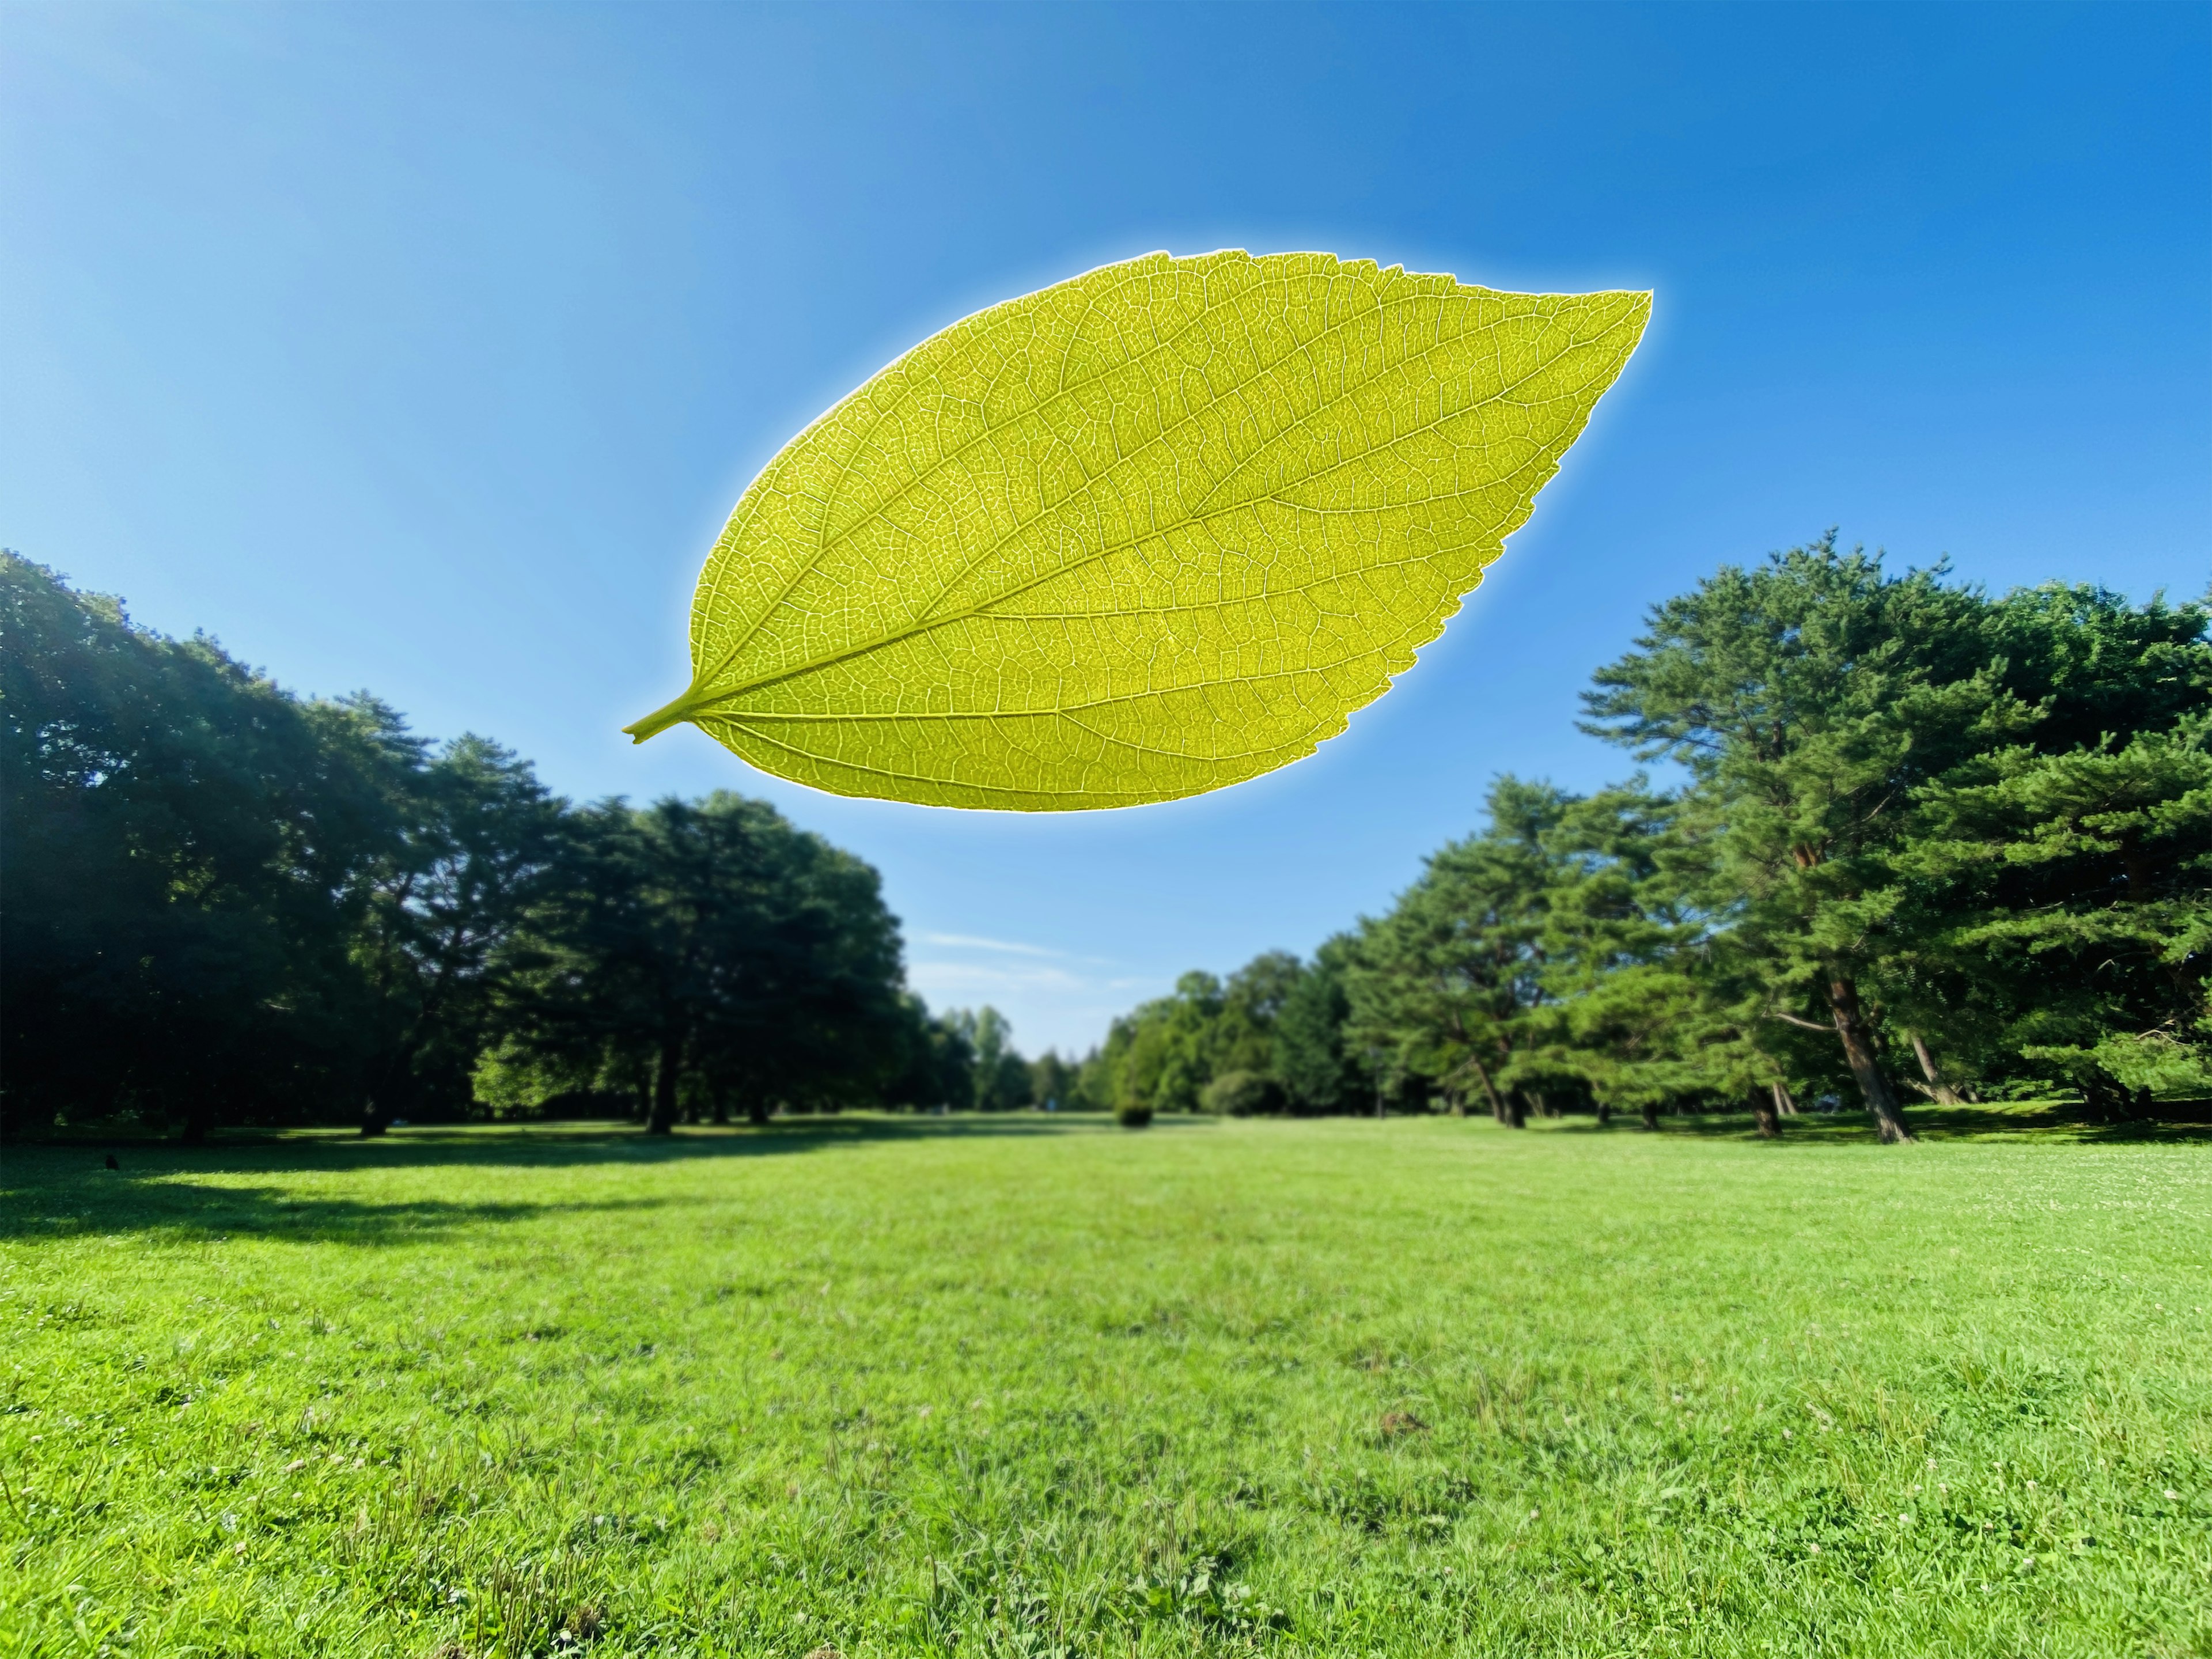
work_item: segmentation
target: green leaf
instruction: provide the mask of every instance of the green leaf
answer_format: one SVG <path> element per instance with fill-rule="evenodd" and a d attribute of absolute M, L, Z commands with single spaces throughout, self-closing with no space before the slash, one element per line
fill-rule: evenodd
<path fill-rule="evenodd" d="M 1517 295 L 1315 253 L 1252 256 L 1234 250 L 1188 259 L 1150 254 L 990 308 L 933 336 L 842 401 L 782 450 L 744 493 L 702 572 L 691 616 L 692 687 L 629 731 L 639 740 L 688 719 L 763 771 L 836 793 L 956 806 L 1049 810 L 1123 806 L 1188 796 L 1243 781 L 1310 754 L 1415 660 L 1517 527 L 1640 339 L 1650 295 Z"/>

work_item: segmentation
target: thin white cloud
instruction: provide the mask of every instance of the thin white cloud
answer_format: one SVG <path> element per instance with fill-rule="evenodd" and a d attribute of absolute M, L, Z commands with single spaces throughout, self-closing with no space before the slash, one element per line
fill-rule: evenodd
<path fill-rule="evenodd" d="M 909 966 L 907 976 L 909 985 L 925 993 L 1027 990 L 1086 991 L 1092 988 L 1086 981 L 1056 967 L 1006 968 L 966 963 L 941 962 L 917 962 Z"/>
<path fill-rule="evenodd" d="M 1104 1026 L 1145 995 L 1158 994 L 1169 982 L 1152 976 L 1132 977 L 1115 958 L 1092 957 L 1018 942 L 959 933 L 924 933 L 913 937 L 927 955 L 908 963 L 906 981 L 935 1011 L 991 1005 L 1012 1022 L 1021 1052 L 1034 1054 L 1050 1046 L 1076 1056 L 1095 1043 Z M 1123 972 L 1103 975 L 1098 970 L 1116 969 Z"/>
<path fill-rule="evenodd" d="M 932 933 L 921 935 L 925 943 L 943 947 L 977 949 L 1042 957 L 1062 957 L 1067 953 L 1042 947 L 974 936 Z"/>

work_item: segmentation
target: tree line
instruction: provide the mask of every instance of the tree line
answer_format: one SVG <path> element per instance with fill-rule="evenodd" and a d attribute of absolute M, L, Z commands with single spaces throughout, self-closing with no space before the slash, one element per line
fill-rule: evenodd
<path fill-rule="evenodd" d="M 994 1010 L 934 1016 L 904 985 L 901 938 L 872 868 L 753 800 L 720 792 L 700 800 L 574 805 L 549 793 L 524 759 L 479 736 L 431 744 L 377 698 L 302 699 L 242 665 L 210 639 L 172 640 L 132 624 L 118 600 L 75 591 L 46 568 L 0 551 L 0 1131 L 97 1121 L 174 1128 L 196 1139 L 216 1126 L 356 1121 L 375 1134 L 393 1121 L 483 1114 L 633 1115 L 662 1133 L 682 1119 L 728 1120 L 860 1103 L 939 1108 L 1027 1104 L 1030 1076 Z"/>
<path fill-rule="evenodd" d="M 2147 1114 L 2162 1099 L 2212 1095 L 2212 651 L 2205 605 L 2129 602 L 2098 586 L 2050 584 L 1992 597 L 1937 568 L 1887 574 L 1879 556 L 1840 550 L 1833 535 L 1745 568 L 1730 566 L 1653 611 L 1634 648 L 1595 673 L 1582 729 L 1667 769 L 1665 787 L 1642 773 L 1585 796 L 1510 775 L 1495 781 L 1483 829 L 1436 852 L 1390 909 L 1327 941 L 1310 961 L 1267 953 L 1224 981 L 1199 973 L 1121 1019 L 1081 1067 L 1073 1091 L 1091 1105 L 1226 1112 L 1477 1109 L 1518 1127 L 1531 1114 L 1750 1110 L 1766 1135 L 1807 1102 L 1863 1104 L 1885 1141 L 1911 1139 L 1904 1103 L 2073 1096 L 2106 1119 Z"/>
<path fill-rule="evenodd" d="M 1904 1103 L 2072 1094 L 2112 1119 L 2212 1091 L 2212 611 L 2057 583 L 1992 597 L 1935 568 L 1896 574 L 1830 537 L 1747 568 L 1730 566 L 1656 609 L 1633 648 L 1594 675 L 1583 728 L 1659 767 L 1583 796 L 1509 775 L 1493 782 L 1484 828 L 1437 851 L 1394 905 L 1299 957 L 1268 951 L 1225 979 L 1199 972 L 1120 1019 L 1087 1057 L 1023 1059 L 995 1010 L 933 1014 L 904 985 L 901 939 L 872 867 L 744 797 L 569 804 L 508 750 L 475 735 L 432 745 L 377 698 L 301 699 L 202 638 L 168 640 L 15 555 L 0 557 L 0 1128 L 115 1118 L 203 1134 L 215 1126 L 507 1115 L 633 1115 L 651 1127 L 847 1106 L 1294 1114 L 1478 1109 L 1517 1127 L 1533 1115 L 1749 1109 L 1769 1134 L 1805 1103 L 1859 1102 L 1887 1140 L 1910 1138 Z"/>

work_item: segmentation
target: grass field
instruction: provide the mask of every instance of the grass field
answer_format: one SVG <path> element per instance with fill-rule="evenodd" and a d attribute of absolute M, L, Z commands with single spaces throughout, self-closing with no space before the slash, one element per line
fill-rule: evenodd
<path fill-rule="evenodd" d="M 2212 1646 L 2212 1149 L 2185 1135 L 2110 1144 L 2036 1133 L 1877 1148 L 1856 1123 L 1765 1146 L 1735 1136 L 1544 1127 L 1517 1134 L 1474 1121 L 1163 1122 L 1146 1133 L 1030 1117 L 933 1121 L 851 1119 L 648 1139 L 623 1128 L 399 1132 L 381 1144 L 313 1135 L 184 1149 L 23 1147 L 0 1152 L 0 1652 L 15 1655 L 1212 1654 L 2205 1655 Z"/>

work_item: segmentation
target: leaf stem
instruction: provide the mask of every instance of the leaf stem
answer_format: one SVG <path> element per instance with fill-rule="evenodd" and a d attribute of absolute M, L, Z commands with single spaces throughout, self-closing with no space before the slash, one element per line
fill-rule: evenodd
<path fill-rule="evenodd" d="M 632 736 L 634 744 L 641 744 L 663 731 L 688 719 L 696 704 L 698 689 L 696 684 L 661 708 L 622 728 L 624 732 Z"/>

